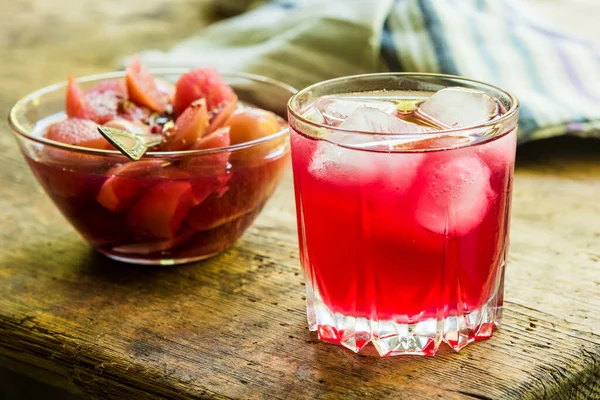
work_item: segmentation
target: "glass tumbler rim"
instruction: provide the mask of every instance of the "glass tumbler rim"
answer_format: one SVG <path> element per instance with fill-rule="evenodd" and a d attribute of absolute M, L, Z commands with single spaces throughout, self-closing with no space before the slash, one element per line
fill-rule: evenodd
<path fill-rule="evenodd" d="M 90 148 L 58 142 L 34 134 L 19 121 L 19 112 L 39 100 L 40 97 L 65 88 L 68 81 L 64 80 L 38 89 L 20 98 L 11 108 L 8 115 L 8 123 L 14 134 L 41 144 L 72 152 L 103 156 L 122 156 L 118 150 L 113 150 Z M 187 150 L 173 151 L 149 151 L 144 154 L 144 158 L 175 158 L 238 151 L 260 145 L 279 138 L 288 134 L 288 127 L 286 126 L 279 131 L 267 136 L 250 141 L 216 149 Z M 242 72 L 224 72 L 218 71 L 222 77 L 231 79 L 240 78 L 255 82 L 273 86 L 288 92 L 292 95 L 297 92 L 295 88 L 283 82 L 265 76 Z M 89 83 L 125 77 L 125 71 L 115 71 L 89 75 L 76 78 L 76 83 Z M 174 75 L 189 72 L 192 68 L 149 68 L 150 73 L 155 76 Z"/>
<path fill-rule="evenodd" d="M 457 75 L 434 73 L 402 72 L 380 72 L 374 73 L 352 75 L 325 80 L 315 83 L 300 90 L 290 97 L 287 107 L 292 118 L 289 119 L 290 127 L 294 124 L 294 119 L 315 129 L 327 130 L 347 134 L 363 134 L 376 135 L 376 132 L 354 130 L 336 127 L 316 122 L 302 116 L 295 103 L 300 97 L 325 85 L 337 84 L 358 79 L 363 79 L 387 77 L 416 78 L 438 78 L 444 80 L 452 80 L 479 85 L 500 92 L 510 100 L 510 105 L 504 114 L 483 123 L 467 127 L 448 129 L 441 129 L 426 133 L 428 135 L 445 136 L 458 135 L 483 129 L 492 129 L 498 126 L 502 127 L 517 116 L 520 108 L 519 99 L 511 92 L 489 83 Z M 501 134 L 490 136 L 483 140 L 465 144 L 451 148 L 465 147 L 482 144 L 506 135 L 510 130 L 501 129 Z M 316 139 L 327 141 L 339 146 L 370 151 L 378 151 L 339 143 L 323 138 Z M 424 150 L 401 149 L 403 150 L 392 150 L 392 152 L 420 152 Z M 386 136 L 405 136 L 408 134 L 398 133 L 386 133 Z M 450 148 L 433 148 L 425 151 L 432 151 L 445 150 Z M 413 136 L 423 138 L 424 134 L 414 134 Z"/>

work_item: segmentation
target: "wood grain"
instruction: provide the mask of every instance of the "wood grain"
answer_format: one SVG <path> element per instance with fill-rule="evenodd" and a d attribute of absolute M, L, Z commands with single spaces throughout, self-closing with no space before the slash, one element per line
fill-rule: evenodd
<path fill-rule="evenodd" d="M 565 139 L 536 143 L 520 148 L 514 191 L 511 251 L 506 281 L 506 307 L 504 325 L 492 338 L 453 354 L 448 348 L 435 358 L 399 357 L 380 360 L 372 349 L 360 355 L 320 342 L 307 330 L 302 279 L 299 266 L 291 178 L 289 174 L 259 219 L 233 249 L 209 261 L 175 268 L 136 267 L 113 262 L 93 252 L 56 211 L 29 171 L 6 127 L 0 133 L 0 358 L 3 365 L 22 369 L 50 381 L 64 384 L 92 398 L 150 398 L 154 399 L 233 398 L 265 399 L 450 398 L 485 399 L 600 398 L 600 186 L 600 141 Z M 16 0 L 2 7 L 9 17 L 0 28 L 0 84 L 0 110 L 3 114 L 18 97 L 33 89 L 63 78 L 69 73 L 78 75 L 112 69 L 119 58 L 142 48 L 165 47 L 194 32 L 211 17 L 201 10 L 201 2 L 188 0 L 79 1 Z"/>

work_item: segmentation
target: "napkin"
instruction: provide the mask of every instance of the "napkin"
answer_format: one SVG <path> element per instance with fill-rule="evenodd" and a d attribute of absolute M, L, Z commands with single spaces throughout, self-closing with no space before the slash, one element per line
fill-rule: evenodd
<path fill-rule="evenodd" d="M 275 78 L 298 88 L 329 78 L 362 73 L 388 71 L 429 72 L 459 75 L 494 84 L 514 93 L 521 102 L 519 142 L 566 134 L 600 137 L 600 46 L 566 34 L 545 22 L 526 4 L 518 0 L 285 0 L 262 2 L 241 0 L 220 2 L 220 7 L 232 10 L 243 8 L 243 13 L 213 24 L 167 51 L 145 51 L 138 56 L 149 67 L 212 66 L 221 70 L 251 72 Z"/>

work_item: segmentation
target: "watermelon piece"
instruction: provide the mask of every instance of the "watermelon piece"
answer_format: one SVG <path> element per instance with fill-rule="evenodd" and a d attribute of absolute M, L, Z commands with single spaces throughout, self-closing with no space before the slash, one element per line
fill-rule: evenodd
<path fill-rule="evenodd" d="M 45 133 L 45 137 L 51 140 L 71 145 L 100 149 L 108 149 L 112 147 L 108 141 L 97 131 L 97 124 L 90 120 L 79 118 L 70 118 L 59 122 L 51 124 L 47 129 Z"/>
<path fill-rule="evenodd" d="M 194 142 L 203 137 L 208 126 L 208 114 L 205 100 L 201 99 L 191 104 L 177 119 L 172 131 L 166 133 L 165 140 L 161 146 L 161 149 L 167 151 L 184 150 L 189 148 Z"/>
<path fill-rule="evenodd" d="M 141 160 L 141 161 L 119 164 L 109 170 L 107 173 L 110 177 L 104 182 L 96 198 L 101 205 L 113 213 L 120 213 L 128 211 L 135 202 L 143 195 L 145 191 L 153 182 L 147 177 L 158 172 L 163 167 L 164 162 L 160 160 Z"/>
<path fill-rule="evenodd" d="M 223 101 L 234 101 L 236 96 L 233 90 L 213 68 L 199 68 L 191 71 L 181 76 L 176 84 L 175 96 L 173 106 L 175 115 L 180 116 L 194 101 L 205 98 L 208 111 L 209 112 L 218 107 Z"/>
<path fill-rule="evenodd" d="M 118 94 L 122 98 L 127 98 L 127 91 L 125 83 L 123 80 L 106 80 L 98 83 L 91 88 L 84 92 L 88 96 L 92 96 L 96 94 L 101 94 L 111 92 Z"/>
<path fill-rule="evenodd" d="M 164 94 L 160 92 L 154 78 L 146 68 L 142 66 L 138 58 L 133 58 L 126 69 L 126 81 L 127 91 L 129 99 L 139 105 L 145 106 L 154 111 L 160 113 L 164 112 L 166 108 L 168 98 Z"/>
<path fill-rule="evenodd" d="M 130 229 L 138 239 L 167 239 L 174 238 L 188 212 L 196 203 L 193 195 L 192 186 L 189 182 L 181 181 L 163 181 L 150 188 L 131 210 L 127 217 L 127 224 Z"/>
<path fill-rule="evenodd" d="M 96 114 L 92 106 L 89 102 L 83 90 L 71 75 L 68 79 L 65 106 L 66 115 L 70 118 L 78 118 L 92 120 L 96 120 Z"/>
<path fill-rule="evenodd" d="M 86 93 L 86 97 L 94 113 L 93 120 L 99 124 L 103 124 L 117 117 L 119 113 L 120 104 L 125 101 L 125 98 L 117 92 L 110 90 L 110 91 Z"/>

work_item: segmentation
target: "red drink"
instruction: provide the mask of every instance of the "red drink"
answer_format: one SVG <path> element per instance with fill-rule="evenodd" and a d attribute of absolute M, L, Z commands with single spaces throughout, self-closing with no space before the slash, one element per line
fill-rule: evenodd
<path fill-rule="evenodd" d="M 393 117 L 412 123 L 417 122 L 424 132 L 392 136 L 378 125 L 373 125 L 378 137 L 338 130 L 325 133 L 322 125 L 311 130 L 310 122 L 291 118 L 291 136 L 301 260 L 305 270 L 309 320 L 312 330 L 317 330 L 321 339 L 342 344 L 356 352 L 371 340 L 382 355 L 397 354 L 434 354 L 441 340 L 458 350 L 470 342 L 489 337 L 501 316 L 503 276 L 507 246 L 510 201 L 516 134 L 515 124 L 499 134 L 486 140 L 469 133 L 438 134 L 431 120 L 424 120 L 415 110 L 431 93 L 409 95 L 387 93 L 383 98 L 349 98 L 384 111 L 391 103 Z M 304 116 L 335 128 L 341 124 L 323 105 L 323 99 L 317 99 L 313 105 L 303 109 Z M 496 120 L 509 114 L 500 103 Z M 370 117 L 361 115 L 360 131 Z M 325 118 L 315 117 L 314 109 L 321 112 Z M 414 128 L 406 123 L 396 129 Z M 355 118 L 352 110 L 344 121 Z M 369 103 L 380 99 L 380 104 Z"/>

